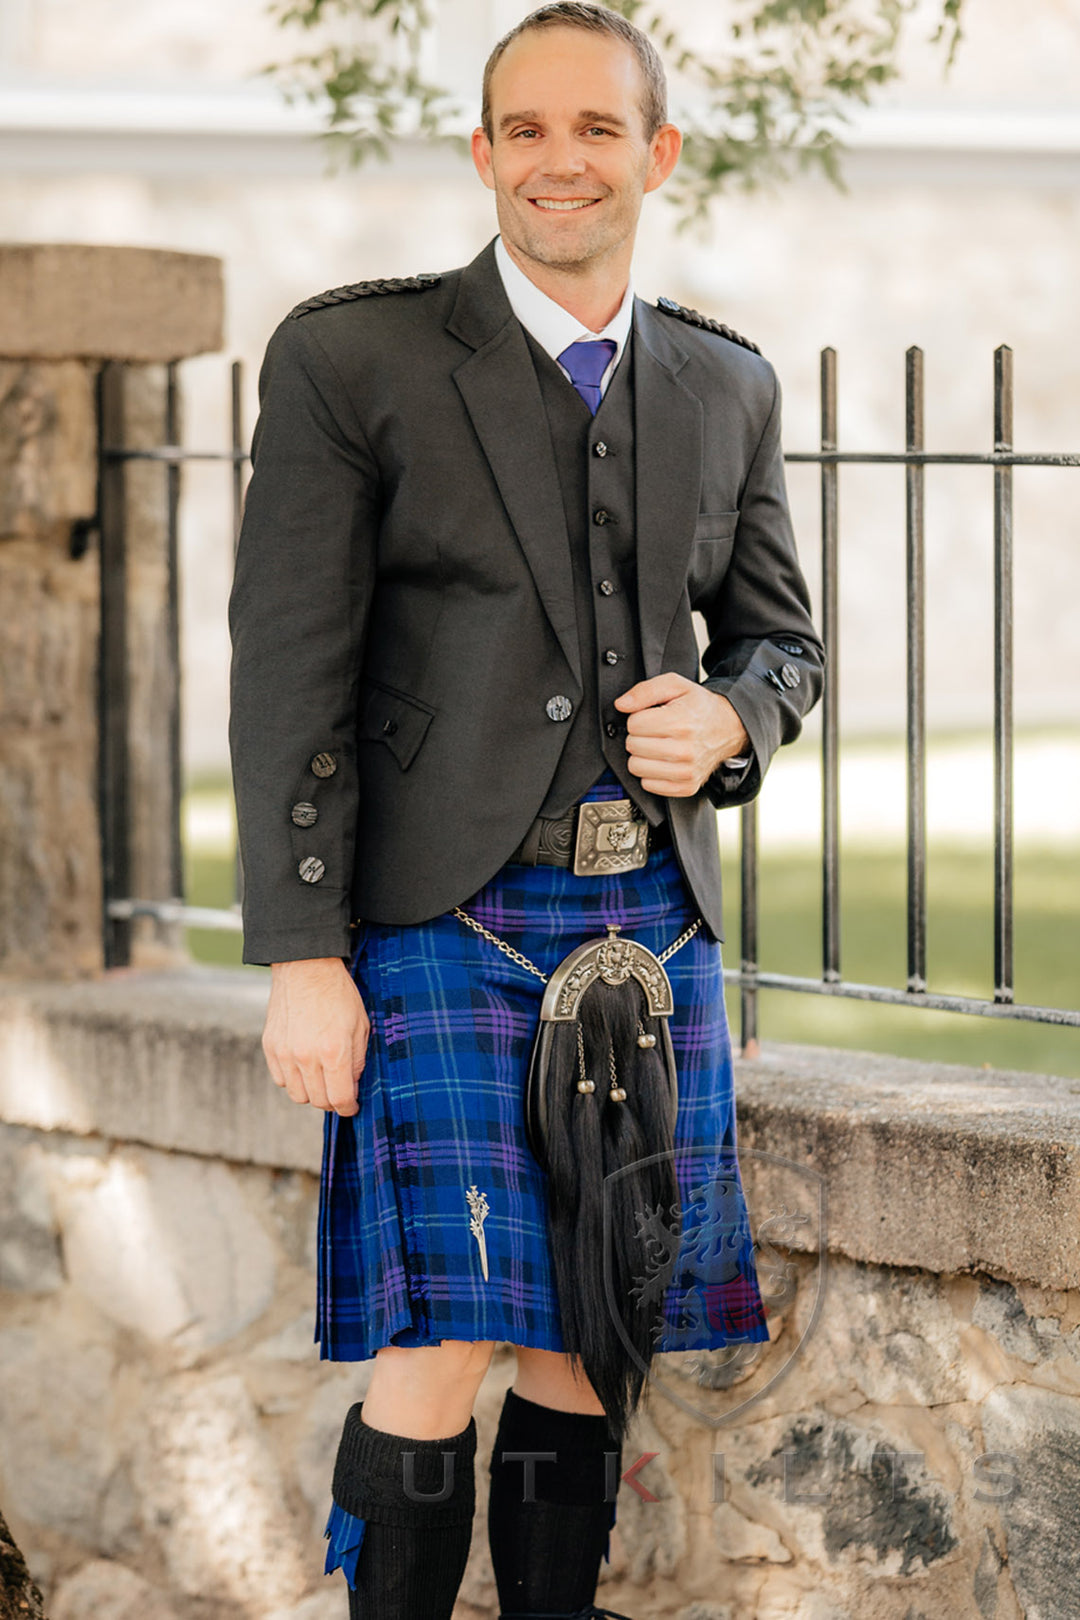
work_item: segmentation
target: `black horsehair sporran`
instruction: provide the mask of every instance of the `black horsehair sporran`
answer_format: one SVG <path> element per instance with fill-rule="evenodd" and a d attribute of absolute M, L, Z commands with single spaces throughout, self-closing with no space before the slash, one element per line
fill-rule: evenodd
<path fill-rule="evenodd" d="M 672 988 L 663 964 L 700 930 L 700 917 L 658 957 L 609 923 L 607 935 L 575 947 L 549 975 L 457 906 L 453 914 L 546 985 L 526 1083 L 525 1120 L 529 1146 L 547 1177 L 549 1237 L 566 1354 L 578 1357 L 614 1431 L 622 1439 L 639 1401 L 663 1328 L 663 1300 L 676 1263 L 677 1244 L 658 1264 L 655 1244 L 650 1241 L 650 1216 L 681 1222 L 680 1198 L 674 1165 L 674 1131 L 678 1098 L 676 1067 L 668 1023 L 673 1007 Z"/>

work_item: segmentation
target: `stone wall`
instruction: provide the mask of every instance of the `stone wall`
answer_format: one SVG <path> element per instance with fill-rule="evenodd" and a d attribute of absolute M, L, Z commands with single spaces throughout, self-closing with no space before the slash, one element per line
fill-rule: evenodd
<path fill-rule="evenodd" d="M 0 972 L 91 972 L 102 964 L 102 853 L 99 765 L 99 693 L 102 611 L 99 373 L 105 361 L 126 363 L 107 426 L 114 447 L 153 449 L 165 441 L 166 362 L 220 346 L 223 300 L 220 260 L 146 249 L 0 243 L 0 734 Z M 173 846 L 175 760 L 172 736 L 180 676 L 173 634 L 175 578 L 170 577 L 166 474 L 159 464 L 140 462 L 110 467 L 113 509 L 124 535 L 127 788 L 132 807 L 128 856 L 134 897 L 167 900 L 177 892 Z M 135 924 L 131 959 L 146 964 L 183 959 L 178 938 L 146 918 Z"/>
<path fill-rule="evenodd" d="M 1063 1620 L 1075 1614 L 1080 1565 L 1080 1277 L 1076 1256 L 1080 1099 L 1072 1082 L 777 1048 L 739 1070 L 742 1157 L 770 1309 L 771 1345 L 748 1364 L 722 1354 L 666 1356 L 629 1440 L 602 1603 L 637 1620 L 977 1620 Z M 167 974 L 127 973 L 68 987 L 27 982 L 0 987 L 0 1496 L 54 1620 L 346 1620 L 343 1578 L 320 1575 L 331 1465 L 345 1408 L 363 1394 L 370 1364 L 321 1364 L 312 1341 L 320 1116 L 295 1109 L 267 1080 L 259 1048 L 267 976 L 206 968 Z M 485 1531 L 486 1461 L 514 1356 L 501 1346 L 477 1403 L 479 1515 L 456 1620 L 487 1620 L 496 1610 Z M 925 1269 L 903 1258 L 933 1228 L 941 1235 Z"/>

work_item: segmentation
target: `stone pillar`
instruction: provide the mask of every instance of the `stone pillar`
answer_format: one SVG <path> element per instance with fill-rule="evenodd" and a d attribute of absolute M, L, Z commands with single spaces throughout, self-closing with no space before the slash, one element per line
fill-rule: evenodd
<path fill-rule="evenodd" d="M 168 474 L 152 462 L 113 463 L 105 481 L 105 494 L 120 504 L 124 529 L 123 647 L 102 648 L 99 445 L 102 368 L 109 361 L 125 363 L 107 429 L 131 448 L 150 448 L 165 442 L 166 363 L 222 347 L 223 291 L 221 262 L 213 257 L 151 249 L 64 245 L 0 245 L 0 974 L 92 975 L 104 965 L 100 681 L 103 660 L 127 663 L 127 704 L 121 747 L 127 775 L 129 893 L 137 899 L 168 899 L 177 893 L 171 822 L 178 670 L 171 638 L 175 584 L 168 553 Z M 131 961 L 138 965 L 159 964 L 182 955 L 178 934 L 145 920 L 132 927 Z M 105 581 L 114 602 L 120 580 Z"/>

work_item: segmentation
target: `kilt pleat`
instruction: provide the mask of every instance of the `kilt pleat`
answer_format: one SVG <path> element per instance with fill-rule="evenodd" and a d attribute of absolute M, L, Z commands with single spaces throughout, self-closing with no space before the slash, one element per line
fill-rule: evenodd
<path fill-rule="evenodd" d="M 323 1360 L 365 1360 L 383 1346 L 489 1339 L 555 1350 L 563 1348 L 548 1240 L 545 1178 L 526 1144 L 523 1110 L 524 1086 L 544 985 L 449 913 L 417 926 L 359 925 L 350 968 L 373 1025 L 356 1116 L 326 1115 L 319 1209 L 316 1336 Z M 738 1170 L 731 1051 L 724 1004 L 720 946 L 699 933 L 667 963 L 676 1005 L 669 1024 L 680 1078 L 674 1156 L 682 1204 L 676 1270 L 664 1296 L 662 1352 L 768 1339 L 755 1268 L 749 1219 Z M 644 869 L 614 876 L 577 877 L 566 868 L 507 865 L 462 906 L 548 975 L 570 950 L 614 923 L 659 955 L 694 918 L 695 912 L 671 847 L 652 856 Z M 616 779 L 607 772 L 587 797 L 621 797 Z"/>

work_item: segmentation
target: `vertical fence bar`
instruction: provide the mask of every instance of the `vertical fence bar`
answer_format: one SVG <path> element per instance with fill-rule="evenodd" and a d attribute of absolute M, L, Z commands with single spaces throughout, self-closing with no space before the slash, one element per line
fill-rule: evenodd
<path fill-rule="evenodd" d="M 826 657 L 822 725 L 822 787 L 823 797 L 822 914 L 823 980 L 838 983 L 840 974 L 839 860 L 838 585 L 838 467 L 835 462 L 821 464 L 822 579 L 822 628 Z M 837 356 L 830 346 L 821 352 L 821 451 L 837 450 Z"/>
<path fill-rule="evenodd" d="M 757 803 L 752 801 L 741 808 L 740 866 L 740 934 L 741 956 L 740 1007 L 741 1043 L 742 1055 L 747 1058 L 757 1058 L 760 1050 L 758 1024 L 758 993 L 756 979 L 759 956 L 759 941 Z"/>
<path fill-rule="evenodd" d="M 1013 466 L 994 466 L 994 565 L 995 593 L 994 678 L 995 913 L 994 932 L 994 1001 L 1001 1004 L 1013 1001 L 1013 496 Z M 1013 352 L 1003 344 L 994 353 L 994 452 L 1013 450 Z"/>
<path fill-rule="evenodd" d="M 234 553 L 239 536 L 243 506 L 243 478 L 242 465 L 243 443 L 242 404 L 242 361 L 234 360 L 230 368 L 230 399 L 231 443 L 233 455 L 232 474 L 232 504 Z"/>
<path fill-rule="evenodd" d="M 926 991 L 926 768 L 925 701 L 925 467 L 914 463 L 906 467 L 906 541 L 907 675 L 906 717 L 907 729 L 907 944 L 908 962 L 907 989 L 914 994 Z M 924 359 L 922 349 L 912 346 L 906 353 L 906 450 L 924 451 Z"/>
<path fill-rule="evenodd" d="M 168 590 L 166 614 L 167 651 L 172 679 L 172 701 L 168 718 L 169 732 L 171 786 L 170 815 L 171 861 L 171 895 L 180 900 L 184 895 L 184 870 L 181 816 L 183 780 L 181 702 L 181 669 L 178 541 L 181 470 L 179 461 L 166 464 L 167 494 L 167 552 Z M 178 447 L 180 435 L 180 412 L 177 362 L 168 363 L 166 374 L 165 444 Z"/>
<path fill-rule="evenodd" d="M 101 835 L 103 893 L 103 958 L 106 969 L 126 965 L 130 962 L 131 921 L 108 917 L 109 901 L 130 896 L 130 838 L 128 748 L 127 567 L 126 558 L 126 467 L 122 459 L 100 455 L 100 643 L 98 691 L 99 752 L 99 811 Z M 125 437 L 125 368 L 120 362 L 105 362 L 99 377 L 99 447 L 120 447 Z"/>
<path fill-rule="evenodd" d="M 232 508 L 234 557 L 239 538 L 243 511 L 243 477 L 241 455 L 243 447 L 242 398 L 242 361 L 234 360 L 230 368 L 230 413 L 233 460 L 232 465 Z M 243 873 L 239 843 L 237 842 L 234 860 L 233 891 L 234 904 L 242 904 L 244 888 Z"/>

